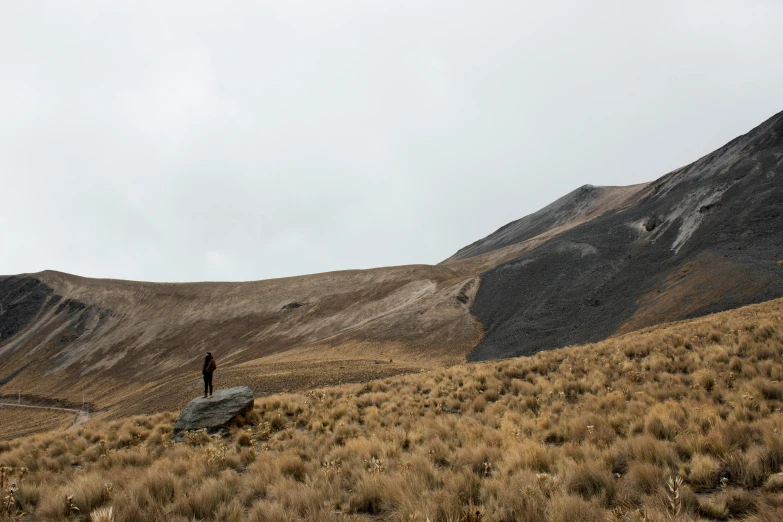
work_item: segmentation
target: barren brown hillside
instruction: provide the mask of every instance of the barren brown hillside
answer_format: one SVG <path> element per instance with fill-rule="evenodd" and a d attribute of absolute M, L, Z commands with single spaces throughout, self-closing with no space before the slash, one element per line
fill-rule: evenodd
<path fill-rule="evenodd" d="M 0 293 L 5 304 L 0 339 L 0 396 L 21 393 L 33 401 L 78 402 L 84 394 L 91 408 L 111 416 L 158 411 L 181 406 L 200 389 L 199 365 L 205 350 L 211 350 L 219 359 L 219 385 L 246 384 L 259 394 L 369 379 L 459 364 L 481 339 L 482 325 L 469 313 L 482 271 L 539 246 L 578 223 L 626 203 L 628 189 L 607 189 L 603 198 L 582 213 L 557 215 L 557 226 L 527 240 L 471 258 L 437 266 L 420 265 L 327 273 L 264 281 L 228 283 L 154 283 L 93 279 L 52 272 L 0 278 Z"/>
<path fill-rule="evenodd" d="M 0 396 L 25 395 L 28 400 L 80 403 L 83 395 L 92 409 L 114 416 L 179 407 L 200 390 L 199 364 L 206 349 L 214 352 L 219 364 L 218 385 L 243 383 L 263 393 L 355 381 L 448 366 L 468 360 L 495 359 L 595 341 L 663 322 L 695 317 L 783 296 L 783 125 L 782 112 L 714 152 L 651 183 L 625 187 L 581 187 L 539 211 L 514 222 L 463 249 L 444 263 L 346 271 L 254 282 L 173 284 L 91 279 L 55 272 L 0 277 Z"/>
<path fill-rule="evenodd" d="M 259 393 L 341 381 L 354 381 L 459 362 L 481 337 L 481 326 L 467 311 L 478 282 L 468 271 L 449 267 L 411 266 L 363 271 L 340 272 L 258 282 L 230 283 L 159 284 L 82 278 L 53 272 L 7 278 L 1 282 L 8 303 L 17 304 L 16 320 L 6 327 L 0 354 L 4 363 L 1 393 L 74 400 L 85 392 L 93 408 L 104 409 L 123 403 L 123 411 L 148 411 L 177 405 L 197 392 L 202 354 L 209 349 L 219 358 L 219 383 L 240 381 L 252 384 Z"/>

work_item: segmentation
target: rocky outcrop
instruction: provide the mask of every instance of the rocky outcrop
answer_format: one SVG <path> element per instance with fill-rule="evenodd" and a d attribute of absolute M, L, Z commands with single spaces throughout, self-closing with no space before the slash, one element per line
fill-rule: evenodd
<path fill-rule="evenodd" d="M 53 293 L 53 289 L 37 279 L 25 276 L 13 276 L 0 280 L 0 344 L 12 337 L 27 326 L 41 311 L 45 306 L 49 298 Z"/>
<path fill-rule="evenodd" d="M 489 235 L 461 249 L 442 263 L 448 263 L 478 256 L 550 233 L 555 234 L 569 229 L 579 224 L 624 207 L 634 201 L 634 197 L 647 187 L 647 183 L 624 187 L 600 187 L 585 185 L 562 197 L 538 211 L 506 225 Z"/>
<path fill-rule="evenodd" d="M 471 361 L 526 355 L 542 350 L 602 340 L 612 335 L 665 322 L 686 319 L 783 296 L 783 271 L 777 262 L 783 259 L 783 112 L 755 129 L 689 165 L 672 172 L 643 188 L 614 209 L 551 237 L 547 242 L 481 274 L 481 283 L 470 311 L 482 322 L 485 334 L 480 344 L 466 357 Z M 559 223 L 574 214 L 572 210 L 596 201 L 591 190 L 583 189 L 564 200 L 500 230 L 517 230 L 508 237 L 500 232 L 482 241 L 480 251 L 523 238 L 552 223 Z"/>
<path fill-rule="evenodd" d="M 191 400 L 178 417 L 175 423 L 172 436 L 173 440 L 178 441 L 182 440 L 185 432 L 195 430 L 206 429 L 208 434 L 214 434 L 225 428 L 235 419 L 253 409 L 253 394 L 251 389 L 245 386 L 241 386 L 228 389 L 216 390 L 212 399 L 200 397 Z"/>

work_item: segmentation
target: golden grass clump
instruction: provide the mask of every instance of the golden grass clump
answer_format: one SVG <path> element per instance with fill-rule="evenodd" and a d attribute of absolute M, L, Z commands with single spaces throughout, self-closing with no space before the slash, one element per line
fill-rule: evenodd
<path fill-rule="evenodd" d="M 172 412 L 103 422 L 95 420 L 76 429 L 36 434 L 0 443 L 4 502 L 1 520 L 15 520 L 27 513 L 36 520 L 113 521 L 273 521 L 388 520 L 404 522 L 540 522 L 741 520 L 763 522 L 783 520 L 783 301 L 775 301 L 699 319 L 640 331 L 591 345 L 565 348 L 522 358 L 466 365 L 363 383 L 265 397 L 222 438 L 192 432 L 181 444 L 171 442 Z"/>

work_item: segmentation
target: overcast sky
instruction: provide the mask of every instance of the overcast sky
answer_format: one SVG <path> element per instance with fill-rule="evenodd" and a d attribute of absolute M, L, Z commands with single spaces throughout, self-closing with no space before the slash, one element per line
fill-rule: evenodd
<path fill-rule="evenodd" d="M 582 185 L 623 185 L 652 180 L 705 154 L 783 109 L 783 1 L 600 2 L 289 0 L 272 2 L 0 1 L 0 275 L 52 269 L 88 276 L 161 281 L 260 279 L 342 269 L 439 262 L 458 249 Z"/>

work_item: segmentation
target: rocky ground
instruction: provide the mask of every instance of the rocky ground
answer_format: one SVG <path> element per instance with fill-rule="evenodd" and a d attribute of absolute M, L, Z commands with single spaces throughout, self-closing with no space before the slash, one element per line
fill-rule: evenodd
<path fill-rule="evenodd" d="M 540 350 L 602 339 L 619 332 L 662 322 L 692 317 L 783 296 L 783 112 L 720 149 L 652 183 L 633 195 L 633 204 L 612 211 L 558 234 L 542 245 L 484 272 L 472 311 L 486 329 L 482 342 L 467 356 L 470 361 L 534 353 Z"/>

